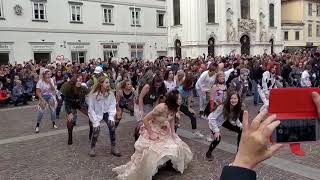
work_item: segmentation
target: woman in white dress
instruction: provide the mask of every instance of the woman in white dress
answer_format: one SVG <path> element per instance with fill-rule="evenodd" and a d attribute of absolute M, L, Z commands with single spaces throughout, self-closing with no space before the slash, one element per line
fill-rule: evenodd
<path fill-rule="evenodd" d="M 153 176 L 157 173 L 159 167 L 170 161 L 175 169 L 181 173 L 183 173 L 192 159 L 193 155 L 189 147 L 179 138 L 174 129 L 174 118 L 179 109 L 181 102 L 181 98 L 177 90 L 173 90 L 167 94 L 165 103 L 162 103 L 156 106 L 153 111 L 146 115 L 143 120 L 144 124 L 140 130 L 140 136 L 135 145 L 135 153 L 131 156 L 131 160 L 126 165 L 118 166 L 112 170 L 118 173 L 117 178 L 121 180 L 151 180 Z"/>

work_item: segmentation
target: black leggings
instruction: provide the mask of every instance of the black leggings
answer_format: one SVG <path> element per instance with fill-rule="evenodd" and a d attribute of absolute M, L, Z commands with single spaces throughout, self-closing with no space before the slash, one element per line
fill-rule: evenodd
<path fill-rule="evenodd" d="M 236 126 L 231 124 L 230 121 L 225 121 L 222 126 L 230 130 L 231 131 L 238 133 L 237 142 L 237 147 L 239 147 L 240 140 L 241 138 L 242 131 L 240 127 Z M 213 140 L 210 145 L 207 153 L 209 154 L 213 153 L 212 152 L 220 142 L 221 140 L 221 135 L 219 140 Z M 213 135 L 216 134 L 212 131 L 211 131 Z"/>
<path fill-rule="evenodd" d="M 197 129 L 197 123 L 196 118 L 194 113 L 190 112 L 187 106 L 183 105 L 180 106 L 180 111 L 190 118 L 193 131 L 195 129 Z"/>

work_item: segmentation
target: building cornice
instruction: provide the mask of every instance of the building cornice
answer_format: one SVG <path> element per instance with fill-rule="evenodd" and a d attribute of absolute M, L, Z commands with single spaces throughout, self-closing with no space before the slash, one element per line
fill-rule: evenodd
<path fill-rule="evenodd" d="M 110 31 L 92 30 L 84 30 L 66 29 L 51 29 L 33 28 L 25 28 L 7 27 L 0 27 L 0 33 L 1 31 L 18 32 L 32 32 L 51 33 L 58 33 L 77 34 L 99 34 L 118 35 L 135 35 L 135 33 L 134 32 L 118 31 Z M 136 35 L 143 36 L 167 36 L 167 33 L 160 33 L 142 32 L 137 32 Z"/>
<path fill-rule="evenodd" d="M 67 45 L 90 45 L 90 43 L 88 42 L 67 42 Z"/>
<path fill-rule="evenodd" d="M 54 42 L 27 42 L 32 45 L 37 45 L 41 44 L 42 45 L 53 45 L 56 43 Z"/>
<path fill-rule="evenodd" d="M 165 10 L 166 8 L 164 4 L 163 6 L 159 5 L 147 4 L 141 3 L 125 2 L 121 2 L 113 0 L 108 1 L 104 0 L 79 0 L 82 1 L 87 2 L 91 2 L 106 3 L 116 5 L 123 5 L 130 6 L 143 7 L 152 8 L 163 9 Z"/>
<path fill-rule="evenodd" d="M 283 23 L 280 25 L 285 26 L 304 26 L 304 23 Z"/>

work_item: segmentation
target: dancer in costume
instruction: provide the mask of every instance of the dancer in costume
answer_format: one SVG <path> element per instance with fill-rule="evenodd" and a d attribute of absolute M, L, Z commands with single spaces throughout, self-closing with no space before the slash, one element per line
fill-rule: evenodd
<path fill-rule="evenodd" d="M 142 126 L 140 130 L 140 136 L 135 145 L 135 153 L 131 156 L 131 160 L 126 165 L 118 166 L 112 170 L 118 173 L 117 179 L 122 180 L 151 180 L 153 176 L 158 172 L 158 168 L 170 161 L 175 169 L 181 173 L 183 173 L 192 159 L 193 155 L 188 146 L 179 138 L 174 129 L 174 118 L 179 109 L 180 104 L 181 106 L 181 97 L 176 89 L 167 94 L 165 102 L 158 105 L 149 113 L 144 117 Z"/>

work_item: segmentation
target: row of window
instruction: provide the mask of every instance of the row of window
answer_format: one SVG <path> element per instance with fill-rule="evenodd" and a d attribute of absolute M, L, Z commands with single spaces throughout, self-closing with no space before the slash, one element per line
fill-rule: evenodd
<path fill-rule="evenodd" d="M 47 21 L 46 1 L 36 1 L 32 3 L 32 8 L 33 20 L 36 21 Z M 83 22 L 82 13 L 82 3 L 76 2 L 69 2 L 70 10 L 70 22 L 75 23 L 81 23 Z M 100 5 L 102 6 L 103 18 L 103 23 L 113 25 L 114 23 L 114 15 L 113 17 L 114 10 L 113 6 L 109 5 Z M 130 11 L 131 23 L 132 26 L 141 26 L 141 10 L 140 8 L 130 7 Z M 156 18 L 157 22 L 157 27 L 165 27 L 165 20 L 164 22 L 165 15 L 165 11 L 161 11 L 159 10 L 158 9 Z M 1 0 L 0 1 L 0 17 L 3 17 L 3 13 L 1 7 Z"/>
<path fill-rule="evenodd" d="M 106 45 L 105 44 L 103 53 L 104 59 L 105 60 L 106 60 L 113 57 L 118 57 L 118 50 L 117 45 Z M 87 52 L 85 51 L 72 51 L 71 54 L 71 58 L 72 62 L 85 63 L 86 61 L 86 56 Z M 132 58 L 144 59 L 143 58 L 143 54 L 144 52 L 143 45 L 138 45 L 137 47 L 134 45 L 131 46 L 130 54 Z"/>
<path fill-rule="evenodd" d="M 104 60 L 110 59 L 108 58 L 118 57 L 118 45 L 116 44 L 105 44 L 107 45 L 103 45 L 103 48 Z M 134 58 L 143 59 L 144 51 L 144 45 L 142 44 L 138 44 L 136 45 L 130 45 L 130 54 L 132 58 Z M 86 62 L 86 56 L 87 52 L 85 51 L 73 51 L 72 50 L 71 55 L 72 62 L 79 62 L 81 63 Z"/>
<path fill-rule="evenodd" d="M 215 4 L 216 0 L 207 0 L 207 15 L 208 23 L 216 23 L 216 8 Z M 180 25 L 180 0 L 173 0 L 173 17 L 174 25 Z M 241 18 L 244 19 L 250 19 L 250 0 L 241 0 Z M 274 24 L 275 14 L 275 8 L 274 4 L 270 4 L 269 7 L 269 23 L 270 27 L 274 27 L 275 23 Z"/>
<path fill-rule="evenodd" d="M 289 39 L 289 31 L 284 31 L 284 40 L 288 41 Z M 300 40 L 300 31 L 295 31 L 295 40 Z"/>
<path fill-rule="evenodd" d="M 312 37 L 313 31 L 312 24 L 308 24 L 308 37 Z M 317 24 L 316 27 L 316 37 L 320 37 L 320 24 Z M 284 40 L 288 41 L 289 39 L 289 31 L 284 31 Z M 295 31 L 295 40 L 300 40 L 300 31 Z"/>
<path fill-rule="evenodd" d="M 308 24 L 308 37 L 312 37 L 313 31 L 313 29 L 312 24 Z M 320 26 L 318 23 L 316 26 L 316 36 L 319 37 L 320 37 Z"/>
<path fill-rule="evenodd" d="M 316 4 L 316 11 L 313 11 L 313 3 L 309 3 L 308 6 L 308 14 L 309 16 L 313 16 L 313 12 L 316 12 L 316 15 L 319 16 L 320 16 L 320 4 Z"/>

